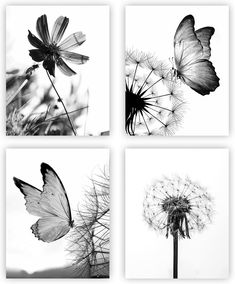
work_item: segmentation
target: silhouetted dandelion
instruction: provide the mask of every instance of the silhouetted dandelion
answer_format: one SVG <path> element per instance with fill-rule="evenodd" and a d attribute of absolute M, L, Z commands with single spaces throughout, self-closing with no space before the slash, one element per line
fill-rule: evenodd
<path fill-rule="evenodd" d="M 185 109 L 185 103 L 182 98 L 182 94 L 180 90 L 180 86 L 176 82 L 171 80 L 170 77 L 171 67 L 163 61 L 159 60 L 153 55 L 135 50 L 126 52 L 126 89 L 125 93 L 126 101 L 126 132 L 130 135 L 173 135 L 181 123 Z"/>
<path fill-rule="evenodd" d="M 85 204 L 82 208 L 80 207 L 75 218 L 75 226 L 70 238 L 70 245 L 67 250 L 71 253 L 73 261 L 73 265 L 76 277 L 85 278 L 109 278 L 109 248 L 110 206 L 109 183 L 109 176 L 105 171 L 97 175 L 91 180 L 92 186 L 87 189 L 85 195 Z"/>
<path fill-rule="evenodd" d="M 165 234 L 166 238 L 168 238 L 169 234 L 173 236 L 174 251 L 173 264 L 173 278 L 178 278 L 178 238 L 191 238 L 191 233 L 194 231 L 202 231 L 208 223 L 211 223 L 211 217 L 213 213 L 212 206 L 212 198 L 203 187 L 187 178 L 183 179 L 179 177 L 171 178 L 166 177 L 161 180 L 157 180 L 154 184 L 147 189 L 144 200 L 143 207 L 144 207 L 143 212 L 145 220 L 150 226 L 150 227 L 159 232 Z"/>

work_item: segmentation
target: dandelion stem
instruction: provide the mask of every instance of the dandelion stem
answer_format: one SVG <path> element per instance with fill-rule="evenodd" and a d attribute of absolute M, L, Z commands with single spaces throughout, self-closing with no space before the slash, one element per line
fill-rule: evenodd
<path fill-rule="evenodd" d="M 70 118 L 68 112 L 64 103 L 57 90 L 55 87 L 55 86 L 52 80 L 51 79 L 51 78 L 48 71 L 46 70 L 47 75 L 51 83 L 51 84 L 57 95 L 58 96 L 59 102 L 61 102 L 62 105 L 64 109 L 66 114 L 72 130 L 75 136 L 76 136 L 76 133 L 74 127 Z"/>
<path fill-rule="evenodd" d="M 159 79 L 150 86 L 146 91 L 153 87 L 155 85 L 162 80 L 164 79 L 162 78 Z"/>
<path fill-rule="evenodd" d="M 152 73 L 154 71 L 152 70 L 151 70 L 147 77 L 145 79 L 143 83 L 139 89 L 140 90 L 142 90 L 145 86 L 146 84 L 147 86 L 146 82 L 147 84 L 147 81 Z"/>
<path fill-rule="evenodd" d="M 148 113 L 149 114 L 162 124 L 164 126 L 166 126 L 165 123 L 164 123 L 159 119 L 151 113 L 146 109 L 145 108 L 145 113 Z"/>
<path fill-rule="evenodd" d="M 136 83 L 135 78 L 136 74 L 139 63 L 137 63 L 135 69 L 133 78 L 131 86 L 131 90 L 133 90 L 135 86 L 135 81 Z"/>
<path fill-rule="evenodd" d="M 148 88 L 142 92 L 141 96 L 142 96 L 150 89 L 155 85 L 162 80 L 164 79 L 162 78 L 159 79 L 150 86 Z"/>
<path fill-rule="evenodd" d="M 151 133 L 149 129 L 145 119 L 142 112 L 141 111 L 141 115 L 143 119 L 145 125 L 147 129 L 149 135 Z"/>
<path fill-rule="evenodd" d="M 175 233 L 174 231 L 173 238 L 173 278 L 176 279 L 178 278 L 178 231 L 176 231 Z"/>
<path fill-rule="evenodd" d="M 167 96 L 171 96 L 173 94 L 166 94 L 164 95 L 154 96 L 147 98 L 146 97 L 146 101 L 148 99 L 154 99 L 157 98 L 155 99 Z"/>
<path fill-rule="evenodd" d="M 155 110 L 154 109 L 150 107 L 151 106 L 162 109 L 167 111 L 172 112 L 172 110 L 167 108 L 156 105 L 150 104 L 149 103 L 149 108 L 154 111 L 157 111 Z"/>

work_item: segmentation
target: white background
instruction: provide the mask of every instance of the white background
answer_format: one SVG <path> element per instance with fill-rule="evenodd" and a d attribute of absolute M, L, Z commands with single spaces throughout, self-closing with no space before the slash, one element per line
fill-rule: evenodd
<path fill-rule="evenodd" d="M 14 185 L 13 178 L 14 176 L 42 190 L 43 183 L 40 168 L 42 162 L 48 163 L 56 172 L 60 178 L 64 186 L 68 196 L 70 204 L 72 216 L 76 218 L 77 211 L 83 203 L 85 199 L 83 191 L 92 186 L 89 178 L 93 177 L 95 180 L 95 175 L 101 173 L 104 168 L 109 163 L 108 150 L 100 149 L 25 149 L 7 149 L 6 165 L 6 233 L 7 241 L 6 245 L 7 261 L 7 269 L 25 270 L 29 273 L 50 268 L 57 268 L 72 264 L 68 261 L 71 257 L 65 250 L 69 242 L 69 236 L 52 243 L 46 243 L 39 241 L 32 233 L 30 228 L 39 218 L 29 214 L 26 210 L 24 197 L 18 188 Z M 38 261 L 31 261 L 36 258 Z"/>
<path fill-rule="evenodd" d="M 198 150 L 190 149 L 181 150 L 169 149 L 165 150 L 161 149 L 127 149 L 126 154 L 125 174 L 126 186 L 126 201 L 125 205 L 126 219 L 125 227 L 126 231 L 126 251 L 125 255 L 126 265 L 126 276 L 131 279 L 146 278 L 172 278 L 173 240 L 171 236 L 166 240 L 165 233 L 160 234 L 148 226 L 143 216 L 143 203 L 146 190 L 150 186 L 157 180 L 163 180 L 164 176 L 172 178 L 177 175 L 183 178 L 189 177 L 195 183 L 199 184 L 207 189 L 208 193 L 212 196 L 214 213 L 212 217 L 212 224 L 208 225 L 206 229 L 200 233 L 196 232 L 191 234 L 191 239 L 179 240 L 179 260 L 178 277 L 184 279 L 211 278 L 226 278 L 228 274 L 229 237 L 228 226 L 228 203 L 229 199 L 228 194 L 228 167 L 229 163 L 228 156 L 228 151 L 223 149 L 202 149 Z"/>
<path fill-rule="evenodd" d="M 211 26 L 215 28 L 215 33 L 211 39 L 211 60 L 220 79 L 220 86 L 213 92 L 203 97 L 182 83 L 182 88 L 187 107 L 181 128 L 176 131 L 176 135 L 227 135 L 229 127 L 228 121 L 229 117 L 228 113 L 229 105 L 229 67 L 229 28 L 228 7 L 217 7 L 181 6 L 176 6 L 154 7 L 150 6 L 142 7 L 136 7 L 128 7 L 126 14 L 126 47 L 130 49 L 137 49 L 146 52 L 154 53 L 157 58 L 163 60 L 167 61 L 174 56 L 173 40 L 177 28 L 182 19 L 188 14 L 192 14 L 195 19 L 195 30 L 207 26 Z"/>
<path fill-rule="evenodd" d="M 110 83 L 111 87 L 111 122 L 112 136 L 108 137 L 86 137 L 82 138 L 72 137 L 35 137 L 5 137 L 5 102 L 4 91 L 1 96 L 0 113 L 1 122 L 0 127 L 1 159 L 0 167 L 1 193 L 1 252 L 0 281 L 6 284 L 5 275 L 5 186 L 6 181 L 5 164 L 5 148 L 10 147 L 93 147 L 105 147 L 107 146 L 111 148 L 111 183 L 112 187 L 111 202 L 112 211 L 111 218 L 111 258 L 110 283 L 128 283 L 124 275 L 124 179 L 124 149 L 127 147 L 181 147 L 230 147 L 231 168 L 230 171 L 234 173 L 234 167 L 233 163 L 235 147 L 234 124 L 234 114 L 230 110 L 230 137 L 157 137 L 142 137 L 134 138 L 125 136 L 124 131 L 124 54 L 125 47 L 124 40 L 124 8 L 125 4 L 143 4 L 143 0 L 116 1 L 118 0 L 105 0 L 101 4 L 109 4 L 111 12 L 110 22 L 112 31 L 110 35 L 111 41 L 111 79 Z M 232 283 L 235 281 L 234 268 L 234 243 L 231 242 L 230 251 L 230 278 L 225 281 L 219 281 L 216 283 Z M 230 4 L 230 22 L 231 30 L 234 31 L 234 1 L 218 1 L 207 1 L 208 4 Z M 232 66 L 234 65 L 234 57 L 232 53 L 230 56 L 231 82 L 230 91 L 231 95 L 230 100 L 231 109 L 235 109 L 233 94 L 234 92 L 234 74 Z M 233 191 L 234 185 L 234 175 L 230 174 L 230 204 L 234 204 L 235 200 Z M 5 5 L 11 1 L 1 1 L 1 27 L 5 27 Z M 231 223 L 231 230 L 230 237 L 231 241 L 234 239 L 234 206 L 230 206 Z M 0 35 L 2 63 L 4 62 L 5 54 L 5 36 L 3 31 Z M 1 63 L 1 91 L 5 90 L 5 66 Z M 159 2 L 155 0 L 147 2 L 152 5 L 161 4 L 178 4 L 178 1 L 163 1 Z M 102 2 L 95 0 L 82 0 L 79 4 L 97 4 Z M 230 32 L 230 50 L 234 50 L 234 33 Z M 55 4 L 60 4 L 65 2 L 60 0 L 51 0 L 50 3 Z M 192 5 L 192 0 L 182 1 L 179 3 Z M 144 279 L 139 281 L 132 281 L 132 283 L 150 283 Z M 201 4 L 204 5 L 206 1 L 200 0 L 193 3 L 197 5 Z M 39 282 L 48 283 L 54 282 L 51 280 L 38 280 Z M 98 283 L 107 283 L 107 280 L 100 279 Z M 43 0 L 39 4 L 47 4 L 49 1 Z M 23 4 L 32 4 L 32 1 L 28 0 Z M 70 1 L 71 4 L 78 4 L 79 1 Z M 94 283 L 94 280 L 86 280 L 86 283 Z M 68 280 L 61 280 L 60 283 L 68 283 Z M 34 283 L 35 281 L 27 279 L 28 283 Z M 170 283 L 167 281 L 157 281 L 160 283 Z M 200 283 L 208 283 L 208 281 L 200 281 Z M 22 2 L 14 0 L 15 4 Z M 178 283 L 186 283 L 179 280 Z M 26 280 L 21 280 L 23 284 Z"/>
<path fill-rule="evenodd" d="M 86 105 L 87 100 L 82 94 L 89 90 L 89 106 L 86 129 L 87 133 L 91 133 L 98 136 L 101 132 L 109 130 L 109 29 L 109 6 L 97 7 L 92 7 L 86 6 L 79 8 L 67 6 L 59 6 L 55 7 L 47 6 L 10 6 L 7 9 L 6 23 L 7 21 L 6 29 L 7 35 L 6 39 L 7 57 L 6 62 L 7 70 L 11 70 L 15 68 L 20 68 L 23 72 L 33 64 L 33 60 L 29 55 L 27 50 L 35 48 L 29 42 L 27 37 L 29 29 L 35 36 L 38 36 L 36 29 L 36 19 L 43 14 L 47 15 L 49 31 L 51 33 L 52 28 L 56 19 L 61 15 L 69 18 L 69 23 L 61 41 L 73 33 L 80 31 L 86 35 L 86 41 L 80 46 L 73 50 L 73 52 L 91 57 L 85 64 L 81 65 L 72 64 L 68 62 L 68 64 L 77 74 L 71 77 L 67 77 L 56 68 L 55 72 L 56 78 L 55 84 L 59 94 L 64 96 L 69 95 L 72 81 L 76 86 L 80 80 L 79 94 L 78 97 L 85 100 Z M 38 76 L 38 85 L 48 89 L 50 84 L 44 68 L 42 66 L 35 72 Z"/>

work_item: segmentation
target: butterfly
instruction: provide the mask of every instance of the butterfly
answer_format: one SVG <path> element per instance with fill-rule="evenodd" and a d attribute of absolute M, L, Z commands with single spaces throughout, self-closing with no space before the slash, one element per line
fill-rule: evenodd
<path fill-rule="evenodd" d="M 185 83 L 192 89 L 198 93 L 204 96 L 215 90 L 219 85 L 219 79 L 216 74 L 215 69 L 211 61 L 209 61 L 211 55 L 210 40 L 215 31 L 214 27 L 206 27 L 199 29 L 195 31 L 194 26 L 195 23 L 193 15 L 186 15 L 180 23 L 176 31 L 174 38 L 174 54 L 176 69 L 176 73 L 177 77 Z"/>
<path fill-rule="evenodd" d="M 36 216 L 41 217 L 36 223 L 31 226 L 31 229 L 33 233 L 38 239 L 48 243 L 57 240 L 61 238 L 68 233 L 73 226 L 73 223 L 70 206 L 67 194 L 63 185 L 60 179 L 57 174 L 52 167 L 45 163 L 41 163 L 41 172 L 44 184 L 43 185 L 43 189 L 42 191 L 35 187 L 15 177 L 13 179 L 15 184 L 20 190 L 24 197 L 26 201 L 26 210 L 31 214 Z"/>

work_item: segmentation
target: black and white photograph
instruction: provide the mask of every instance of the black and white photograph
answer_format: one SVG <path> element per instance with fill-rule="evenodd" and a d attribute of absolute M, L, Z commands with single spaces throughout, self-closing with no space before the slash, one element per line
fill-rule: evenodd
<path fill-rule="evenodd" d="M 229 150 L 224 148 L 204 149 L 134 149 L 128 148 L 125 153 L 125 273 L 127 279 L 226 279 L 229 275 Z"/>
<path fill-rule="evenodd" d="M 109 278 L 110 195 L 109 176 L 109 149 L 61 149 L 7 149 L 6 154 L 6 278 Z"/>
<path fill-rule="evenodd" d="M 109 135 L 109 99 L 110 93 L 109 79 L 110 75 L 109 68 L 109 6 L 66 6 L 6 6 L 6 136 L 30 136 L 34 135 L 47 136 L 55 135 L 60 136 L 94 136 Z"/>
<path fill-rule="evenodd" d="M 125 13 L 125 128 L 127 135 L 150 136 L 225 136 L 229 135 L 229 6 L 168 6 L 126 6 Z"/>

